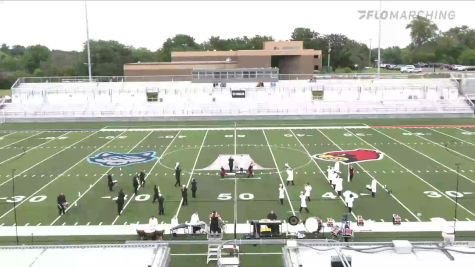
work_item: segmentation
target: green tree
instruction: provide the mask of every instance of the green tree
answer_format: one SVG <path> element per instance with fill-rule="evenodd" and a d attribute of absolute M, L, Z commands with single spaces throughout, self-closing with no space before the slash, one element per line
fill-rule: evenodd
<path fill-rule="evenodd" d="M 382 61 L 383 63 L 400 64 L 403 62 L 402 57 L 402 52 L 400 48 L 396 46 L 395 47 L 391 47 L 387 48 L 382 51 Z"/>
<path fill-rule="evenodd" d="M 407 23 L 406 29 L 410 29 L 410 35 L 413 43 L 416 47 L 420 47 L 425 43 L 435 38 L 438 28 L 436 24 L 435 24 L 430 20 L 424 17 L 419 16 L 413 20 L 408 24 Z"/>
<path fill-rule="evenodd" d="M 24 63 L 25 68 L 28 73 L 33 73 L 35 69 L 39 68 L 42 62 L 46 62 L 50 57 L 50 51 L 47 47 L 40 45 L 34 45 L 36 46 L 31 46 L 27 47 L 24 54 L 22 59 Z"/>
<path fill-rule="evenodd" d="M 467 48 L 461 53 L 458 59 L 458 63 L 465 65 L 475 66 L 475 50 L 473 49 L 469 49 Z"/>
<path fill-rule="evenodd" d="M 153 52 L 145 48 L 132 48 L 131 53 L 131 57 L 134 63 L 135 62 L 151 62 L 156 61 L 156 54 Z"/>
<path fill-rule="evenodd" d="M 95 76 L 117 76 L 123 75 L 123 65 L 126 63 L 133 62 L 131 49 L 116 41 L 92 40 L 90 41 L 92 68 L 92 74 Z M 81 75 L 87 75 L 87 59 L 87 48 L 85 44 L 82 54 L 82 60 L 76 64 L 77 73 Z"/>
<path fill-rule="evenodd" d="M 194 38 L 188 35 L 182 34 L 177 34 L 172 38 L 168 38 L 163 44 L 158 54 L 160 61 L 164 61 L 168 62 L 171 61 L 171 51 L 193 51 L 202 50 L 201 46 L 197 43 Z"/>

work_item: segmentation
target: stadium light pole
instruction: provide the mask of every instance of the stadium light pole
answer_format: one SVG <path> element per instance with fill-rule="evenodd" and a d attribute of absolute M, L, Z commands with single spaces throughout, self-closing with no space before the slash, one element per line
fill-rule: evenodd
<path fill-rule="evenodd" d="M 456 231 L 457 213 L 458 204 L 459 194 L 459 175 L 460 163 L 455 163 L 457 169 L 456 178 L 455 202 L 454 217 L 454 239 L 455 237 Z"/>
<path fill-rule="evenodd" d="M 369 63 L 368 67 L 371 67 L 372 64 L 370 63 L 372 62 L 371 58 L 372 50 L 371 52 L 372 46 L 371 42 L 372 40 L 370 37 L 369 42 Z"/>
<path fill-rule="evenodd" d="M 85 7 L 85 14 L 86 26 L 87 44 L 88 65 L 88 68 L 89 82 L 92 82 L 92 77 L 91 62 L 90 45 L 89 37 L 88 20 L 87 4 L 87 0 L 84 1 Z"/>
<path fill-rule="evenodd" d="M 378 30 L 378 59 L 377 74 L 377 78 L 380 79 L 380 75 L 381 59 L 381 12 L 382 0 L 380 0 L 379 3 L 379 13 Z"/>
<path fill-rule="evenodd" d="M 17 218 L 16 207 L 15 189 L 15 175 L 16 169 L 12 169 L 12 192 L 13 204 L 14 218 L 15 228 L 16 244 L 19 245 L 18 228 Z"/>
<path fill-rule="evenodd" d="M 331 70 L 330 69 L 330 63 L 331 47 L 331 42 L 329 39 L 328 46 L 328 52 L 327 67 L 327 71 Z"/>

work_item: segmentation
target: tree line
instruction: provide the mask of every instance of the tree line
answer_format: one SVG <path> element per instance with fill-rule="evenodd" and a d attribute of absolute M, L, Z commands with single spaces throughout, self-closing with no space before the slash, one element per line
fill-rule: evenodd
<path fill-rule="evenodd" d="M 271 36 L 238 37 L 226 39 L 214 36 L 199 44 L 191 35 L 178 34 L 173 37 L 167 39 L 159 49 L 154 51 L 144 48 L 137 48 L 125 45 L 115 41 L 91 40 L 92 73 L 96 76 L 122 76 L 124 63 L 139 62 L 171 61 L 171 51 L 242 50 L 263 49 L 263 42 L 273 40 Z M 382 49 L 382 61 L 395 64 L 413 64 L 419 62 L 434 62 L 450 64 L 475 65 L 475 30 L 466 26 L 455 27 L 443 32 L 439 30 L 436 24 L 424 17 L 417 17 L 405 27 L 410 30 L 411 42 L 407 47 L 401 48 L 396 46 Z M 82 52 L 72 51 L 51 50 L 47 47 L 39 45 L 25 47 L 20 45 L 9 46 L 2 44 L 0 48 L 0 88 L 9 88 L 19 76 L 84 76 L 88 75 L 87 66 L 87 52 L 85 44 Z M 331 57 L 330 65 L 332 70 L 357 66 L 364 67 L 374 65 L 377 58 L 377 48 L 372 48 L 371 58 L 369 58 L 369 48 L 367 44 L 355 41 L 342 34 L 321 34 L 309 28 L 295 28 L 290 37 L 291 40 L 303 41 L 305 49 L 322 50 L 323 58 L 323 65 L 327 66 L 328 50 Z"/>

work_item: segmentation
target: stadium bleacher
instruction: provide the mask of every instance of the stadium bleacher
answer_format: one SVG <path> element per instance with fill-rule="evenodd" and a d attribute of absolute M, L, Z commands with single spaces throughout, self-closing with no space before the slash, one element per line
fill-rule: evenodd
<path fill-rule="evenodd" d="M 7 120 L 17 120 L 39 118 L 78 119 L 147 117 L 152 119 L 166 116 L 189 117 L 246 115 L 251 116 L 276 115 L 281 116 L 292 115 L 296 116 L 381 115 L 449 114 L 468 115 L 473 114 L 473 106 L 469 105 L 465 96 L 460 93 L 455 83 L 449 79 L 339 79 L 318 80 L 311 82 L 304 80 L 284 80 L 257 88 L 255 83 L 229 83 L 224 87 L 215 87 L 211 84 L 195 83 L 183 81 L 179 82 L 63 82 L 46 82 L 43 78 L 40 83 L 30 79 L 25 82 L 17 82 L 12 89 L 12 103 L 7 105 L 4 110 Z M 246 98 L 233 98 L 230 91 L 239 89 L 245 91 Z M 147 102 L 147 94 L 150 91 L 158 92 L 157 102 Z M 313 98 L 314 91 L 323 91 L 323 97 L 319 101 Z"/>

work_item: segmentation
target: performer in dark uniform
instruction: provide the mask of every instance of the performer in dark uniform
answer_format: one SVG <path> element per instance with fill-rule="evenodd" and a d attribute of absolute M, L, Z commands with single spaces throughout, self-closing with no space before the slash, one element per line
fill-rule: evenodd
<path fill-rule="evenodd" d="M 158 186 L 156 185 L 154 185 L 153 191 L 154 189 L 153 202 L 151 203 L 155 203 L 155 201 L 158 201 L 159 197 L 159 193 Z"/>
<path fill-rule="evenodd" d="M 113 175 L 109 173 L 107 176 L 107 180 L 109 191 L 113 192 L 111 191 L 113 191 L 113 187 L 117 182 L 118 181 L 114 181 L 112 176 Z"/>
<path fill-rule="evenodd" d="M 59 211 L 59 215 L 65 214 L 65 210 L 67 205 L 66 197 L 65 197 L 64 193 L 60 193 L 57 198 L 57 206 Z"/>
<path fill-rule="evenodd" d="M 118 210 L 118 215 L 120 215 L 124 205 L 125 199 L 125 195 L 122 189 L 121 188 L 118 194 L 118 197 L 116 201 Z"/>
<path fill-rule="evenodd" d="M 351 182 L 354 176 L 354 169 L 351 165 L 349 169 L 350 178 L 350 182 Z"/>
<path fill-rule="evenodd" d="M 182 189 L 181 190 L 183 202 L 183 206 L 187 206 L 188 202 L 187 201 L 187 190 L 188 190 L 186 186 L 187 185 L 183 185 Z"/>
<path fill-rule="evenodd" d="M 144 170 L 139 173 L 139 178 L 140 186 L 143 187 L 145 186 L 145 179 L 146 175 Z"/>
<path fill-rule="evenodd" d="M 272 220 L 274 221 L 278 219 L 278 218 L 274 211 L 272 209 L 268 215 L 267 214 L 267 219 Z M 274 234 L 278 233 L 279 231 L 279 227 L 280 226 L 276 225 L 271 224 L 273 225 L 269 225 L 267 226 L 271 229 L 271 233 Z"/>
<path fill-rule="evenodd" d="M 177 185 L 180 186 L 181 186 L 180 178 L 181 176 L 181 169 L 178 161 L 176 164 L 175 170 L 175 174 L 176 182 L 174 186 L 176 187 Z"/>
<path fill-rule="evenodd" d="M 248 177 L 252 177 L 254 176 L 253 167 L 253 163 L 251 162 L 248 168 L 247 173 L 247 177 L 250 178 Z"/>
<path fill-rule="evenodd" d="M 226 174 L 226 172 L 223 166 L 222 168 L 221 166 L 220 173 L 221 178 L 224 178 Z"/>
<path fill-rule="evenodd" d="M 139 184 L 139 179 L 137 175 L 134 175 L 133 177 L 133 181 L 134 193 L 137 194 L 137 192 Z"/>
<path fill-rule="evenodd" d="M 233 172 L 234 159 L 231 157 L 228 159 L 228 163 L 230 172 Z"/>
<path fill-rule="evenodd" d="M 197 187 L 197 183 L 195 179 L 196 178 L 193 178 L 191 184 L 192 197 L 195 198 L 196 198 L 196 192 L 198 188 Z"/>
<path fill-rule="evenodd" d="M 163 194 L 159 194 L 158 203 L 159 216 L 160 215 L 164 215 L 164 198 Z"/>
<path fill-rule="evenodd" d="M 213 212 L 210 215 L 210 232 L 213 233 L 221 233 L 221 229 L 219 226 L 220 215 L 215 211 L 211 211 Z"/>

